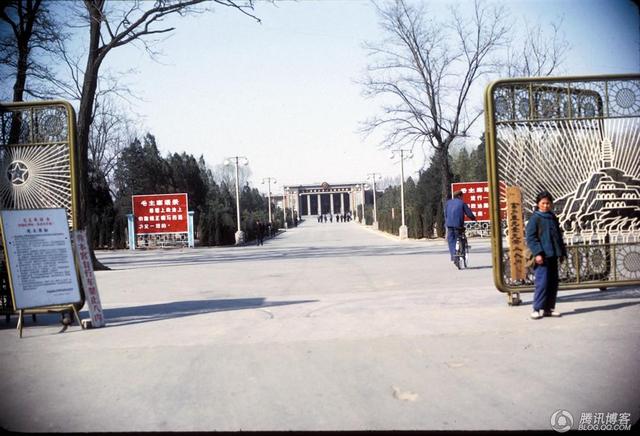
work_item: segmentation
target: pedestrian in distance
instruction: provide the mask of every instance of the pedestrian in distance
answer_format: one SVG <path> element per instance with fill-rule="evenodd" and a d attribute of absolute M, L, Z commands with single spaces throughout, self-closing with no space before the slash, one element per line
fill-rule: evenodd
<path fill-rule="evenodd" d="M 258 247 L 259 246 L 263 245 L 264 234 L 265 230 L 264 226 L 259 219 L 256 222 L 257 242 Z"/>
<path fill-rule="evenodd" d="M 463 196 L 463 191 L 458 190 L 453 193 L 453 198 L 448 200 L 445 206 L 445 225 L 447 229 L 447 238 L 451 261 L 455 263 L 455 244 L 458 233 L 464 232 L 464 215 L 468 216 L 471 220 L 477 221 L 475 216 L 467 204 L 465 204 L 462 198 Z"/>
<path fill-rule="evenodd" d="M 333 215 L 330 214 L 329 217 L 329 221 L 332 222 L 333 222 Z"/>
<path fill-rule="evenodd" d="M 528 221 L 525 232 L 527 245 L 535 259 L 534 270 L 534 280 L 535 286 L 531 318 L 539 319 L 545 316 L 558 317 L 562 314 L 555 309 L 558 288 L 559 276 L 558 272 L 559 264 L 566 260 L 566 247 L 563 240 L 562 233 L 557 217 L 552 211 L 553 203 L 553 197 L 548 191 L 541 191 L 536 198 L 536 209 Z"/>
<path fill-rule="evenodd" d="M 328 216 L 324 215 L 323 216 L 324 223 L 328 222 L 327 221 L 327 217 Z"/>

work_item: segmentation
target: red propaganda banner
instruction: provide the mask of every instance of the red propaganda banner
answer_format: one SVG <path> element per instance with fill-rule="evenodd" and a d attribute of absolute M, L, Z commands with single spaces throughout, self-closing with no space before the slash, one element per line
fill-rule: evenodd
<path fill-rule="evenodd" d="M 462 190 L 463 194 L 462 199 L 470 208 L 479 222 L 490 221 L 489 194 L 488 182 L 483 182 L 464 182 L 452 183 L 451 188 L 452 193 L 458 190 Z M 506 188 L 501 183 L 500 194 L 500 211 L 501 219 L 506 219 Z M 465 222 L 473 221 L 465 215 Z"/>
<path fill-rule="evenodd" d="M 141 234 L 182 233 L 188 233 L 188 201 L 186 193 L 169 194 L 132 195 L 132 204 L 136 233 Z"/>

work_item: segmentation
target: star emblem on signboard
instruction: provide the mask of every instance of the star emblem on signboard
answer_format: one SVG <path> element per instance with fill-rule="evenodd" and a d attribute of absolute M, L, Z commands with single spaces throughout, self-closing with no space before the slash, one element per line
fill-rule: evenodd
<path fill-rule="evenodd" d="M 25 184 L 29 176 L 29 170 L 27 166 L 23 162 L 19 161 L 13 161 L 9 166 L 7 171 L 7 175 L 9 180 L 12 184 L 16 185 L 20 185 Z"/>

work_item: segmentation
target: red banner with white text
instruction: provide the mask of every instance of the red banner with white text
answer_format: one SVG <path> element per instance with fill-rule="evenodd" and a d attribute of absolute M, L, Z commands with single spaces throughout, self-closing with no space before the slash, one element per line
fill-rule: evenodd
<path fill-rule="evenodd" d="M 489 191 L 488 182 L 485 181 L 481 182 L 462 182 L 452 183 L 451 188 L 452 193 L 459 190 L 463 192 L 462 200 L 469 206 L 479 222 L 490 220 L 489 195 Z M 501 219 L 505 219 L 506 215 L 506 187 L 501 183 L 500 192 L 500 211 Z M 464 215 L 465 222 L 473 220 Z"/>
<path fill-rule="evenodd" d="M 136 234 L 188 233 L 188 199 L 186 193 L 176 193 L 172 194 L 132 195 L 132 206 L 135 223 Z"/>

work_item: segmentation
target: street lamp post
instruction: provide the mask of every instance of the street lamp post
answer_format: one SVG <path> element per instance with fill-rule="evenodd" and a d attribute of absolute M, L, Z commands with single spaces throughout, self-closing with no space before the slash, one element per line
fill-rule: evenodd
<path fill-rule="evenodd" d="M 270 188 L 272 180 L 275 185 L 278 181 L 276 179 L 271 177 L 266 177 L 268 178 L 263 178 L 262 183 L 263 185 L 265 182 L 265 180 L 268 184 L 268 214 L 269 222 L 271 225 L 272 221 L 271 200 L 271 190 Z"/>
<path fill-rule="evenodd" d="M 376 178 L 381 178 L 381 174 L 373 172 L 375 173 L 369 173 L 366 178 L 372 180 L 373 198 L 373 219 L 372 228 L 376 230 L 378 230 L 377 214 L 376 197 Z"/>
<path fill-rule="evenodd" d="M 287 213 L 288 199 L 289 191 L 287 187 L 283 186 L 283 204 L 284 214 L 283 212 L 284 226 L 285 230 L 288 229 L 287 217 Z"/>
<path fill-rule="evenodd" d="M 366 225 L 365 211 L 365 202 L 366 204 L 365 197 L 366 199 L 365 194 L 366 186 L 363 182 L 361 185 L 361 191 L 362 211 L 362 218 L 361 223 L 362 225 Z"/>
<path fill-rule="evenodd" d="M 402 224 L 399 229 L 399 235 L 400 239 L 406 239 L 408 236 L 408 229 L 405 223 L 405 217 L 404 194 L 404 170 L 403 165 L 405 157 L 404 152 L 408 152 L 407 158 L 412 158 L 413 156 L 411 150 L 405 149 L 399 149 L 395 150 L 392 150 L 391 158 L 394 158 L 396 153 L 400 153 L 401 177 L 401 214 Z"/>
<path fill-rule="evenodd" d="M 361 213 L 360 212 L 360 208 L 358 202 L 358 194 L 361 193 L 362 187 L 360 184 L 355 184 L 352 191 L 353 193 L 353 198 L 354 216 L 353 218 L 354 222 L 362 223 L 363 217 Z"/>
<path fill-rule="evenodd" d="M 245 167 L 248 163 L 248 159 L 243 156 L 236 156 L 225 159 L 224 164 L 227 165 L 234 163 L 235 164 L 236 182 L 236 198 L 237 220 L 237 230 L 235 234 L 236 245 L 244 243 L 244 233 L 241 229 L 240 212 L 240 201 L 239 178 L 239 165 L 241 164 Z"/>

